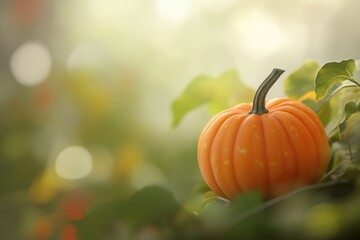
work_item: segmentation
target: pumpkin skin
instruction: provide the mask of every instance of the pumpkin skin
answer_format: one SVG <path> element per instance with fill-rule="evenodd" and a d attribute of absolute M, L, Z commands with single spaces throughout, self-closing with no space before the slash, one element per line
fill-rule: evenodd
<path fill-rule="evenodd" d="M 214 116 L 203 129 L 198 142 L 198 161 L 201 173 L 205 181 L 212 191 L 224 198 L 233 199 L 240 193 L 250 191 L 259 191 L 265 199 L 273 198 L 300 187 L 318 182 L 326 171 L 329 158 L 329 146 L 327 136 L 321 122 L 312 110 L 300 102 L 284 98 L 276 98 L 263 103 L 268 112 L 252 114 L 251 110 L 254 104 L 239 104 Z"/>

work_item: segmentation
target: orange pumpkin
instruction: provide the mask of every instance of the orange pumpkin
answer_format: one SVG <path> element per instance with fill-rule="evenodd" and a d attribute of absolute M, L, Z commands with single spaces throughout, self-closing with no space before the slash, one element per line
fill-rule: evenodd
<path fill-rule="evenodd" d="M 218 195 L 232 200 L 237 194 L 248 191 L 259 191 L 267 199 L 275 197 L 297 188 L 314 183 L 320 180 L 327 168 L 329 157 L 329 145 L 325 131 L 319 119 L 312 110 L 300 102 L 284 98 L 277 98 L 265 101 L 266 93 L 285 70 L 275 69 L 260 86 L 255 95 L 253 104 L 241 104 L 219 113 L 210 120 L 201 133 L 198 143 L 198 161 L 201 173 L 208 186 Z"/>

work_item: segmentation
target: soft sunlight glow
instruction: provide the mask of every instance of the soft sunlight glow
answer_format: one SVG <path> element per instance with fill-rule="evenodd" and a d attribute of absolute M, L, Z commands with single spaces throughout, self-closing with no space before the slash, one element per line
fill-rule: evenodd
<path fill-rule="evenodd" d="M 306 51 L 307 46 L 308 48 L 309 42 L 309 32 L 305 25 L 301 23 L 292 23 L 287 25 L 285 30 L 286 34 L 286 38 L 283 42 L 281 47 L 282 51 L 286 52 L 289 57 L 292 56 L 302 56 Z"/>
<path fill-rule="evenodd" d="M 67 62 L 67 68 L 69 72 L 71 72 L 75 70 L 84 69 L 88 70 L 91 69 L 98 69 L 102 67 L 104 63 L 105 55 L 104 51 L 100 46 L 96 44 L 89 43 L 87 44 L 83 44 L 76 47 L 70 55 Z"/>
<path fill-rule="evenodd" d="M 322 19 L 316 18 L 322 21 L 332 19 L 333 16 L 342 8 L 345 3 L 346 5 L 346 1 L 342 0 L 315 0 L 317 1 L 311 0 L 303 0 L 302 4 L 303 3 L 309 7 L 311 7 L 316 11 L 321 11 L 320 13 L 321 17 L 323 17 L 326 19 Z M 322 14 L 325 12 L 327 14 Z"/>
<path fill-rule="evenodd" d="M 191 0 L 155 0 L 156 8 L 159 15 L 163 18 L 170 21 L 179 23 L 183 22 L 189 17 L 191 5 Z"/>
<path fill-rule="evenodd" d="M 259 11 L 250 11 L 249 13 L 244 15 L 236 22 L 235 27 L 242 49 L 245 53 L 251 57 L 259 59 L 265 58 L 269 56 L 279 50 L 284 40 L 284 34 L 271 16 L 267 15 L 263 12 Z"/>
<path fill-rule="evenodd" d="M 27 42 L 22 45 L 15 51 L 11 57 L 10 62 L 10 68 L 12 73 L 17 81 L 21 84 L 28 86 L 33 86 L 39 84 L 44 81 L 47 77 L 51 69 L 52 62 L 50 53 L 48 49 L 42 44 L 35 42 Z"/>
<path fill-rule="evenodd" d="M 100 19 L 107 19 L 109 20 L 116 16 L 116 10 L 117 10 L 114 4 L 116 4 L 116 1 L 112 1 L 102 0 L 101 1 L 97 0 L 93 0 L 89 1 L 88 5 L 90 9 L 89 9 L 91 13 L 95 18 Z"/>
<path fill-rule="evenodd" d="M 233 7 L 237 2 L 237 0 L 220 0 L 222 1 L 216 0 L 208 0 L 206 1 L 194 1 L 194 5 L 195 3 L 202 11 L 206 11 L 208 13 L 212 13 L 219 14 L 224 13 L 228 9 Z"/>
<path fill-rule="evenodd" d="M 65 179 L 69 179 L 70 180 L 83 178 L 87 176 L 91 172 L 93 167 L 92 158 L 88 150 L 82 147 L 76 146 L 72 146 L 64 149 L 58 156 L 55 162 L 55 170 L 57 174 L 61 177 Z"/>

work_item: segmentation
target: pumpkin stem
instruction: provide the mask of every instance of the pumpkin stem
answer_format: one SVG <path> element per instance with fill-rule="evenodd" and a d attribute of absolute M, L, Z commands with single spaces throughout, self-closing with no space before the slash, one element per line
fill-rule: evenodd
<path fill-rule="evenodd" d="M 256 114 L 260 115 L 266 113 L 268 113 L 268 111 L 265 107 L 265 99 L 268 92 L 273 85 L 278 79 L 284 71 L 285 70 L 275 68 L 270 74 L 262 83 L 257 90 L 254 97 L 252 110 L 248 113 L 251 114 Z"/>

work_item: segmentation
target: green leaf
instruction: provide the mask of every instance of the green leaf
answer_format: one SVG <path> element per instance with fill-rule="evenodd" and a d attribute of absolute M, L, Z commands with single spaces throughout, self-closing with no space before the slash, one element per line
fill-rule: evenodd
<path fill-rule="evenodd" d="M 204 194 L 204 200 L 202 204 L 201 216 L 205 224 L 211 229 L 216 228 L 220 228 L 226 225 L 228 222 L 231 212 L 229 208 L 230 204 L 230 202 L 217 196 L 216 194 L 210 191 Z"/>
<path fill-rule="evenodd" d="M 164 224 L 174 217 L 175 215 L 181 208 L 180 204 L 176 201 L 174 197 L 170 192 L 163 188 L 158 186 L 150 186 L 144 188 L 136 193 L 129 199 L 127 204 L 126 209 L 123 213 L 126 222 L 132 226 L 137 226 L 151 223 Z"/>
<path fill-rule="evenodd" d="M 360 166 L 354 163 L 353 161 L 349 160 L 341 160 L 333 169 L 328 177 L 329 179 L 336 180 L 342 179 L 351 180 L 357 179 L 360 175 Z"/>
<path fill-rule="evenodd" d="M 184 90 L 179 97 L 174 100 L 172 104 L 172 123 L 173 127 L 177 126 L 179 123 L 187 113 L 205 104 L 208 104 L 209 110 L 212 114 L 214 114 L 241 102 L 250 102 L 254 94 L 254 90 L 246 86 L 240 79 L 236 70 L 227 70 L 218 77 L 200 76 L 192 80 L 188 86 Z"/>
<path fill-rule="evenodd" d="M 348 139 L 346 141 L 338 142 L 332 145 L 332 156 L 331 160 L 329 164 L 329 170 L 327 174 L 323 177 L 322 181 L 336 180 L 337 181 L 341 179 L 346 180 L 355 180 L 360 177 L 360 153 L 359 149 L 358 140 L 353 142 Z M 360 129 L 360 123 L 358 118 L 358 121 L 353 130 L 352 134 L 358 133 Z"/>
<path fill-rule="evenodd" d="M 93 207 L 83 220 L 76 223 L 78 231 L 77 234 L 83 239 L 94 240 L 101 239 L 111 223 L 116 219 L 119 214 L 119 209 L 123 208 L 125 202 L 119 201 L 115 201 L 111 202 L 104 202 L 97 205 Z"/>
<path fill-rule="evenodd" d="M 355 62 L 352 58 L 348 60 L 346 60 L 339 62 L 331 62 L 326 64 L 321 68 L 316 77 L 315 84 L 316 84 L 315 91 L 317 100 L 325 96 L 327 92 L 334 84 L 343 82 L 348 79 L 353 81 L 353 75 L 355 68 Z"/>
<path fill-rule="evenodd" d="M 314 100 L 310 99 L 306 99 L 301 102 L 311 108 L 317 115 L 321 121 L 323 126 L 327 126 L 331 120 L 333 110 L 331 105 L 329 101 L 323 101 L 323 99 L 322 99 L 319 101 L 315 102 Z"/>
<path fill-rule="evenodd" d="M 358 104 L 353 101 L 348 102 L 345 106 L 345 111 L 346 115 L 351 115 L 357 112 L 358 110 Z"/>
<path fill-rule="evenodd" d="M 173 195 L 167 190 L 158 186 L 148 186 L 136 192 L 129 199 L 113 199 L 112 201 L 100 203 L 93 207 L 87 214 L 84 219 L 76 223 L 78 229 L 78 233 L 81 239 L 101 239 L 113 227 L 115 222 L 120 222 L 125 223 L 121 227 L 121 232 L 126 233 L 126 232 L 130 233 L 139 227 L 150 225 L 156 227 L 163 228 L 171 223 L 173 223 L 175 218 L 182 208 L 180 204 L 175 199 Z M 123 239 L 121 236 L 115 239 Z"/>
<path fill-rule="evenodd" d="M 236 215 L 238 215 L 248 210 L 261 204 L 263 201 L 261 194 L 258 192 L 246 192 L 237 196 L 234 200 L 232 204 L 232 208 L 234 211 L 232 212 L 236 212 Z"/>
<path fill-rule="evenodd" d="M 326 95 L 324 97 L 317 101 L 312 97 L 308 98 L 300 99 L 298 100 L 300 101 L 312 109 L 317 115 L 320 119 L 324 127 L 328 125 L 331 121 L 335 113 L 334 111 L 334 107 L 332 103 L 332 97 L 336 94 L 334 93 L 338 92 L 341 88 L 346 87 L 340 83 L 335 83 L 328 91 Z"/>
<path fill-rule="evenodd" d="M 209 109 L 211 114 L 215 114 L 227 108 L 231 107 L 236 104 L 244 102 L 251 102 L 255 92 L 254 90 L 248 87 L 241 81 L 237 71 L 235 70 L 227 70 L 217 78 L 214 79 L 213 88 L 213 92 L 212 97 L 209 102 Z"/>
<path fill-rule="evenodd" d="M 316 74 L 317 74 L 320 67 L 319 66 L 315 61 L 309 60 L 308 60 L 299 68 L 290 74 L 284 81 L 284 89 L 286 94 L 289 98 L 297 100 L 301 97 L 306 93 L 310 91 L 313 91 L 315 87 L 315 82 Z"/>
<path fill-rule="evenodd" d="M 338 137 L 340 141 L 349 131 L 348 130 L 349 126 L 350 128 L 353 124 L 354 126 L 354 121 L 350 121 L 352 116 L 353 115 L 358 112 L 360 112 L 358 108 L 358 104 L 353 101 L 347 102 L 344 108 L 345 115 L 342 121 L 339 123 L 338 128 Z M 357 121 L 357 119 L 354 120 Z"/>
<path fill-rule="evenodd" d="M 229 201 L 225 199 L 219 197 L 212 191 L 208 191 L 204 194 L 204 198 L 202 202 L 202 208 L 205 209 L 210 203 L 218 201 L 224 203 L 224 205 L 228 205 L 229 203 Z"/>

